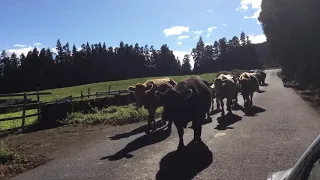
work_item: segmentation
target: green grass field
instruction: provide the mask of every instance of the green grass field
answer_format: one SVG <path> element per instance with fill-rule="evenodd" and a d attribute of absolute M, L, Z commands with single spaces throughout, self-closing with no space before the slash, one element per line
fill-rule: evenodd
<path fill-rule="evenodd" d="M 0 131 L 5 130 L 13 128 L 21 127 L 22 119 L 16 119 L 18 120 L 13 120 L 0 122 Z M 10 113 L 4 114 L 0 114 L 0 119 L 12 117 L 18 117 L 22 116 L 23 111 L 19 111 L 17 112 Z M 26 118 L 25 125 L 29 125 L 33 123 L 37 120 L 37 116 L 32 116 L 34 117 L 30 117 Z M 28 110 L 26 111 L 26 115 L 29 115 L 37 113 L 37 110 L 35 109 L 31 109 L 33 110 Z"/>
<path fill-rule="evenodd" d="M 109 87 L 110 86 L 111 86 L 111 90 L 114 90 L 127 89 L 128 86 L 133 85 L 140 82 L 141 83 L 145 82 L 148 79 L 150 79 L 150 77 L 146 77 L 144 78 L 128 79 L 126 80 L 114 81 L 95 83 L 77 86 L 60 88 L 45 90 L 41 92 L 52 92 L 52 95 L 45 95 L 40 97 L 41 102 L 42 101 L 51 101 L 64 98 L 71 95 L 74 96 L 79 96 L 81 95 L 81 91 L 82 89 L 84 95 L 88 93 L 88 89 L 90 86 L 90 93 L 93 94 L 97 92 L 98 91 L 107 91 Z M 215 77 L 216 73 L 206 73 L 208 74 L 204 74 L 198 75 L 202 78 L 208 81 L 212 82 L 213 77 Z M 176 81 L 179 81 L 195 75 L 186 75 L 184 76 L 166 76 L 172 78 Z M 28 96 L 28 98 L 33 98 L 31 99 L 36 100 L 37 96 Z M 22 97 L 9 97 L 12 98 L 18 99 Z"/>

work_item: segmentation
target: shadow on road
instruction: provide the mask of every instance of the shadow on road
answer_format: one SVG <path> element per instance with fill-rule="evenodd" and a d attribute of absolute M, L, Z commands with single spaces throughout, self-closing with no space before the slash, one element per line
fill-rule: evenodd
<path fill-rule="evenodd" d="M 259 90 L 258 93 L 263 93 L 267 91 L 261 90 Z"/>
<path fill-rule="evenodd" d="M 252 108 L 245 109 L 243 108 L 242 110 L 245 114 L 245 116 L 256 116 L 256 114 L 263 112 L 267 111 L 266 110 L 262 108 L 255 106 L 250 107 Z"/>
<path fill-rule="evenodd" d="M 265 83 L 261 86 L 269 86 L 269 84 L 267 83 Z"/>
<path fill-rule="evenodd" d="M 214 129 L 220 130 L 233 129 L 233 127 L 228 127 L 228 126 L 233 124 L 243 119 L 242 118 L 242 117 L 237 115 L 230 112 L 229 112 L 223 117 L 218 117 L 217 119 L 218 123 L 216 127 Z"/>
<path fill-rule="evenodd" d="M 213 161 L 213 154 L 206 145 L 202 142 L 195 143 L 194 141 L 191 141 L 181 153 L 174 151 L 169 153 L 161 159 L 160 164 L 160 170 L 157 172 L 156 177 L 157 180 L 178 180 L 191 179 L 197 175 L 197 174 L 205 169 L 210 166 Z"/>
<path fill-rule="evenodd" d="M 123 138 L 127 138 L 134 135 L 138 134 L 143 133 L 146 131 L 147 125 L 148 124 L 144 125 L 130 131 L 131 132 L 120 133 L 122 134 L 117 134 L 109 138 L 112 140 L 118 140 Z M 162 125 L 166 125 L 160 120 L 156 122 L 158 128 L 164 126 Z"/>
<path fill-rule="evenodd" d="M 146 134 L 138 138 L 126 145 L 126 147 L 119 151 L 115 154 L 110 156 L 103 157 L 99 160 L 103 160 L 107 159 L 110 161 L 120 160 L 121 159 L 125 157 L 126 158 L 130 158 L 134 156 L 130 154 L 129 153 L 139 149 L 143 147 L 147 146 L 160 142 L 164 140 L 168 137 L 170 136 L 171 132 L 167 130 L 163 130 L 163 128 L 160 129 L 156 130 L 156 131 L 149 135 L 146 135 Z"/>

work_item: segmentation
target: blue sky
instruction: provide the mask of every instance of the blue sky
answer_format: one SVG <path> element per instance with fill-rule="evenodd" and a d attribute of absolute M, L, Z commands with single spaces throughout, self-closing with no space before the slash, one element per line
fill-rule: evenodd
<path fill-rule="evenodd" d="M 219 38 L 224 37 L 228 39 L 235 35 L 239 36 L 242 30 L 249 36 L 251 40 L 256 43 L 266 41 L 261 26 L 257 20 L 260 10 L 261 0 L 171 0 L 153 1 L 141 0 L 137 1 L 127 0 L 119 0 L 115 1 L 105 0 L 68 0 L 64 1 L 60 0 L 51 1 L 29 0 L 3 0 L 1 3 L 0 17 L 2 17 L 2 25 L 0 29 L 0 50 L 6 49 L 9 53 L 15 52 L 19 54 L 22 52 L 26 52 L 33 47 L 47 47 L 54 48 L 59 37 L 63 45 L 67 42 L 74 44 L 78 47 L 83 43 L 87 42 L 91 43 L 102 42 L 106 42 L 107 46 L 118 46 L 121 40 L 128 44 L 153 45 L 157 50 L 163 44 L 168 44 L 169 48 L 181 59 L 185 53 L 190 53 L 190 49 L 194 47 L 200 35 L 202 36 L 205 43 L 212 43 Z"/>

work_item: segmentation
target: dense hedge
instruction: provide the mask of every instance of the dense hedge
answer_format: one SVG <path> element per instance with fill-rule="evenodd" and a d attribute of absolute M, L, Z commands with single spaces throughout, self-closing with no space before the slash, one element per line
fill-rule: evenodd
<path fill-rule="evenodd" d="M 68 113 L 75 112 L 89 113 L 95 110 L 96 109 L 100 109 L 113 105 L 121 106 L 129 104 L 135 102 L 135 99 L 133 94 L 128 94 L 124 95 L 119 95 L 112 97 L 108 97 L 92 99 L 81 100 L 77 101 L 67 102 L 54 103 L 41 106 L 41 118 L 40 122 L 42 122 L 48 124 L 55 124 L 58 120 L 62 120 L 66 118 Z"/>

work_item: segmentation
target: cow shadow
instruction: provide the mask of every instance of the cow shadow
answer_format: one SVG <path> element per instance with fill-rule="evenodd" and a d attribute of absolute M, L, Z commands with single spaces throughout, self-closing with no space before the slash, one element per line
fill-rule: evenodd
<path fill-rule="evenodd" d="M 231 113 L 233 112 L 229 112 L 224 116 L 218 117 L 217 119 L 218 123 L 216 127 L 214 129 L 220 130 L 233 129 L 233 127 L 227 127 L 229 126 L 243 119 L 242 118 L 242 117 L 238 115 Z"/>
<path fill-rule="evenodd" d="M 242 110 L 245 114 L 245 116 L 257 116 L 258 112 L 259 113 L 267 111 L 263 108 L 255 106 L 253 106 L 249 108 L 242 108 Z"/>
<path fill-rule="evenodd" d="M 128 132 L 117 134 L 109 138 L 112 140 L 118 140 L 123 138 L 127 138 L 134 135 L 138 134 L 143 133 L 146 131 L 148 125 L 146 125 L 148 124 L 141 126 L 132 130 Z M 161 127 L 163 127 L 165 124 L 160 120 L 156 122 L 158 128 Z"/>
<path fill-rule="evenodd" d="M 128 144 L 121 150 L 117 152 L 117 153 L 113 155 L 107 156 L 100 158 L 100 160 L 104 160 L 107 159 L 110 161 L 121 160 L 119 159 L 126 158 L 130 158 L 134 156 L 130 154 L 130 153 L 139 149 L 162 141 L 169 137 L 171 133 L 172 132 L 168 130 L 164 130 L 164 128 L 162 128 L 157 130 L 151 134 L 147 135 L 146 134 L 136 139 Z"/>
<path fill-rule="evenodd" d="M 267 91 L 261 90 L 259 90 L 258 93 L 263 93 Z"/>
<path fill-rule="evenodd" d="M 267 83 L 265 83 L 261 86 L 269 86 L 269 84 Z"/>
<path fill-rule="evenodd" d="M 169 153 L 161 159 L 160 164 L 160 168 L 156 175 L 156 180 L 175 180 L 177 179 L 182 180 L 186 179 L 187 180 L 194 178 L 197 174 L 205 169 L 211 165 L 213 161 L 213 154 L 209 149 L 202 141 L 197 143 L 192 141 L 187 145 L 186 145 L 185 149 L 181 152 L 174 151 Z"/>

